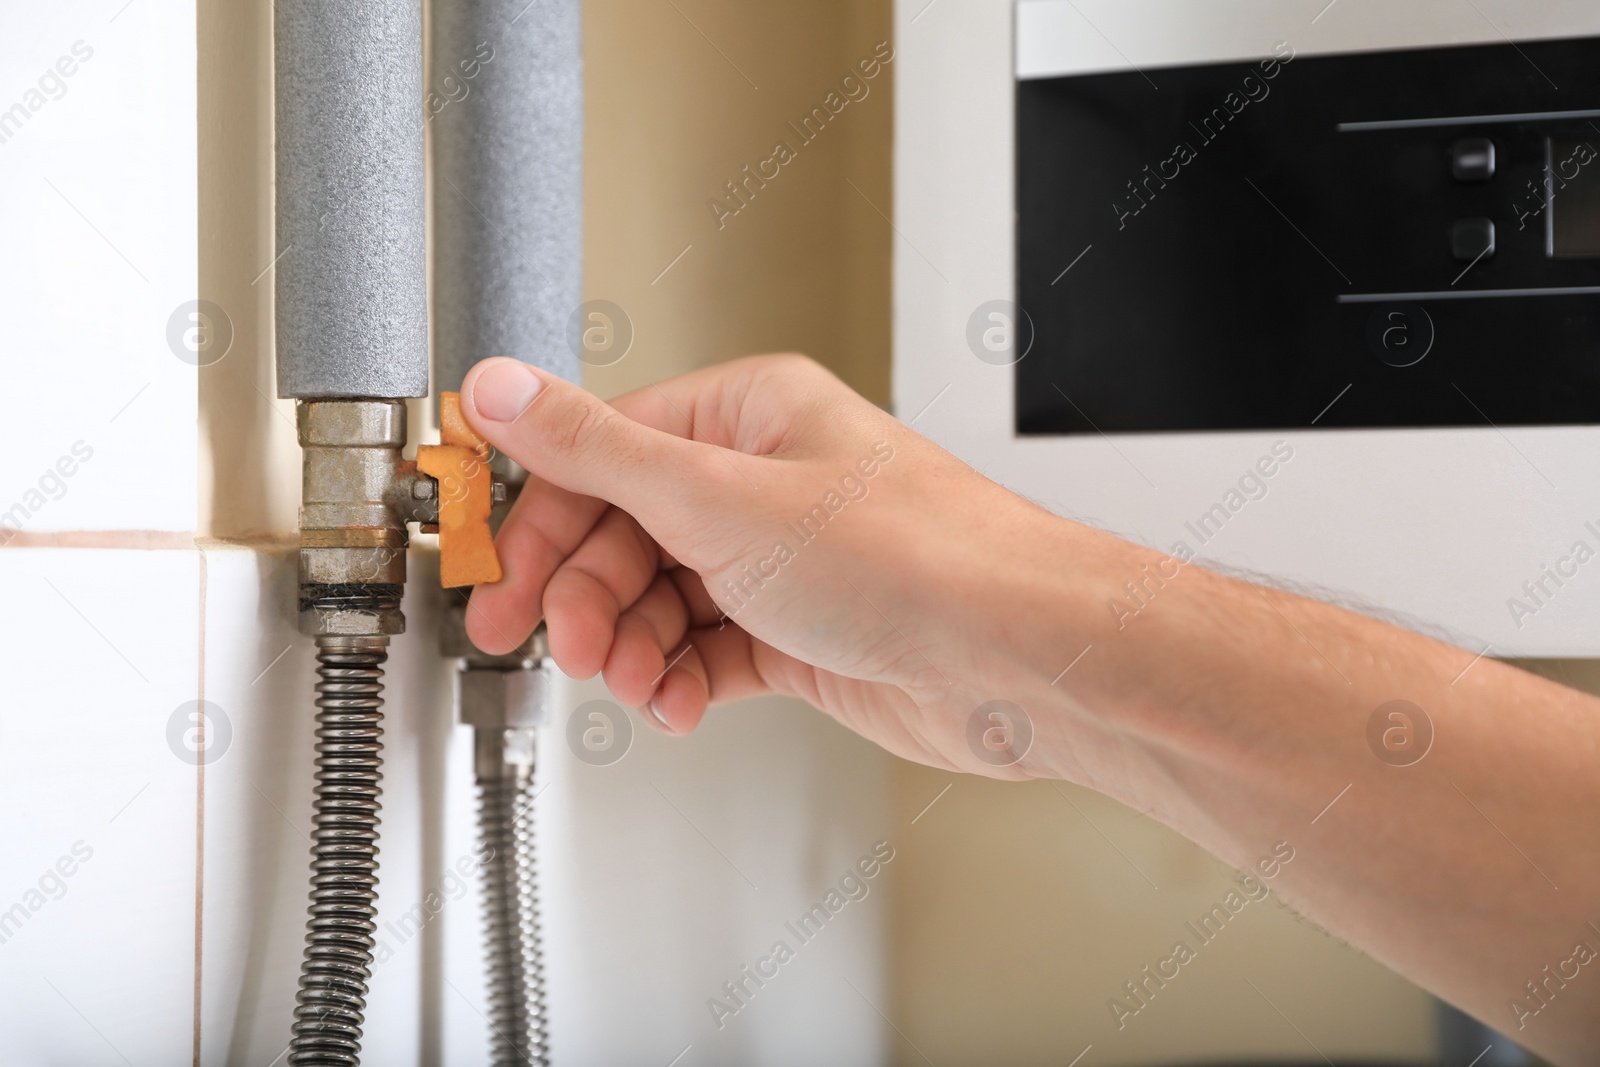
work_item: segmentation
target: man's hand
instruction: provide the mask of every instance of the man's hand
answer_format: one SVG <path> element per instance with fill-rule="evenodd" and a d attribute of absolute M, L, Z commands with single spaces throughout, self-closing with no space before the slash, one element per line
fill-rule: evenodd
<path fill-rule="evenodd" d="M 791 355 L 744 359 L 650 386 L 607 404 L 575 386 L 511 360 L 486 361 L 463 384 L 464 412 L 481 435 L 532 473 L 497 539 L 506 577 L 475 591 L 467 624 L 473 640 L 488 652 L 512 649 L 544 618 L 556 664 L 578 679 L 601 673 L 617 699 L 648 710 L 670 733 L 688 732 L 711 703 L 774 690 L 803 697 L 897 754 L 942 767 L 1022 777 L 974 759 L 964 736 L 969 713 L 989 699 L 1013 695 L 1005 675 L 1017 667 L 995 652 L 994 598 L 985 594 L 984 578 L 999 545 L 1038 541 L 1053 518 L 983 478 L 861 398 L 812 361 Z"/>

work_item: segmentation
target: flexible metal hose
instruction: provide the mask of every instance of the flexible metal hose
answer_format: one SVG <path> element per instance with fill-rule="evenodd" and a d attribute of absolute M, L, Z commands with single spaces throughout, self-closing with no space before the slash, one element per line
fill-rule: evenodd
<path fill-rule="evenodd" d="M 541 934 L 539 925 L 533 808 L 533 730 L 476 729 L 479 758 L 480 831 L 484 852 L 484 889 L 491 1040 L 495 1067 L 547 1066 L 550 1062 Z"/>
<path fill-rule="evenodd" d="M 310 916 L 288 1062 L 292 1065 L 358 1065 L 367 988 L 374 948 L 381 751 L 382 665 L 387 656 L 388 637 L 318 637 L 316 776 Z"/>

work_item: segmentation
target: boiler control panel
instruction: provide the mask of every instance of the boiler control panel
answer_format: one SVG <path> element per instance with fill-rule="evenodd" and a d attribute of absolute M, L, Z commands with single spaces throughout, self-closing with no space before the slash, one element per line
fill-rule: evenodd
<path fill-rule="evenodd" d="M 1132 69 L 1017 80 L 1015 106 L 1016 300 L 1032 327 L 1032 347 L 1015 368 L 1015 430 L 1023 435 L 1324 428 L 1539 426 L 1600 423 L 1600 37 L 1324 55 L 1301 54 L 1286 40 L 1255 59 L 1153 70 Z"/>

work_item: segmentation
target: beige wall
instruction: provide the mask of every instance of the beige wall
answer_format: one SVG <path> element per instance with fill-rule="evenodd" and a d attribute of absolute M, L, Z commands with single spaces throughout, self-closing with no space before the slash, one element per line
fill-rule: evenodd
<path fill-rule="evenodd" d="M 1203 947 L 1185 927 L 1220 902 L 1235 876 L 1224 864 L 1138 813 L 1082 788 L 1045 781 L 1018 785 L 964 777 L 905 765 L 896 777 L 897 814 L 909 821 L 948 784 L 951 789 L 912 827 L 897 875 L 899 892 L 891 932 L 896 1023 L 940 1064 L 1063 1065 L 1092 1043 L 1094 1064 L 1165 1064 L 1232 1061 L 1233 1057 L 1313 1062 L 1318 1055 L 1273 1009 L 1281 1010 L 1326 1055 L 1337 1058 L 1425 1062 L 1433 1050 L 1433 1005 L 1427 995 L 1278 904 L 1274 896 L 1247 906 L 1214 941 Z M 1119 1030 L 1107 1002 L 1163 955 L 1180 939 L 1198 952 L 1151 1004 Z M 918 1053 L 902 1044 L 899 1065 L 921 1063 Z M 1253 982 L 1272 999 L 1271 1007 L 1247 983 Z"/>
<path fill-rule="evenodd" d="M 803 3 L 738 0 L 589 0 L 585 7 L 588 106 L 586 295 L 615 301 L 630 314 L 637 330 L 633 351 L 616 366 L 590 372 L 590 386 L 606 396 L 708 363 L 757 352 L 787 350 L 811 354 L 878 403 L 888 403 L 890 202 L 891 71 L 876 78 L 866 99 L 849 105 L 815 142 L 803 147 L 785 125 L 806 115 L 877 42 L 891 38 L 888 5 L 877 0 L 807 0 Z M 777 140 L 788 140 L 800 156 L 720 230 L 705 203 L 742 169 L 769 157 Z M 658 281 L 656 276 L 688 246 L 689 252 Z"/>
<path fill-rule="evenodd" d="M 292 402 L 277 400 L 272 355 L 273 208 L 272 185 L 272 4 L 266 0 L 201 0 L 198 4 L 199 295 L 221 307 L 232 323 L 235 338 L 227 356 L 198 375 L 200 422 L 199 535 L 238 540 L 292 537 L 299 498 L 299 461 Z"/>

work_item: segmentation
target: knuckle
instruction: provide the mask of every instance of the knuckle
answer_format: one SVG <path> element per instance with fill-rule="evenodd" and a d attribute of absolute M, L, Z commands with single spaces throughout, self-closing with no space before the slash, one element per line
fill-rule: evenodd
<path fill-rule="evenodd" d="M 789 378 L 805 378 L 814 377 L 819 373 L 826 373 L 825 369 L 814 359 L 804 354 L 791 352 L 775 354 L 763 357 L 774 374 Z"/>
<path fill-rule="evenodd" d="M 601 447 L 609 432 L 611 422 L 617 415 L 612 409 L 603 406 L 580 403 L 554 405 L 537 427 L 537 445 L 548 453 L 566 456 L 577 456 Z"/>
<path fill-rule="evenodd" d="M 722 493 L 742 483 L 736 463 L 743 457 L 728 454 L 714 445 L 707 445 L 686 451 L 680 462 L 688 485 L 708 488 L 711 492 Z"/>
<path fill-rule="evenodd" d="M 762 368 L 763 374 L 769 381 L 784 388 L 791 397 L 831 398 L 848 389 L 835 373 L 813 358 L 802 354 L 787 353 L 766 357 L 770 361 Z"/>

